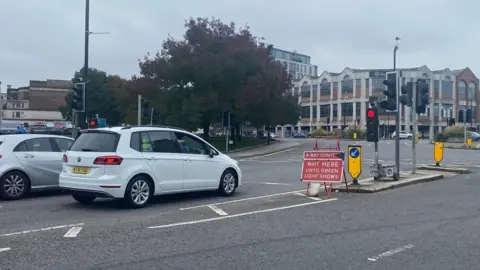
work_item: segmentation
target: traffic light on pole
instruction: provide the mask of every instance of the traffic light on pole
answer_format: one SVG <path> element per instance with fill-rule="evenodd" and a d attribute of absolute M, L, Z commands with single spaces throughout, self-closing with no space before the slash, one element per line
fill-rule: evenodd
<path fill-rule="evenodd" d="M 471 123 L 472 121 L 472 110 L 470 109 L 466 109 L 465 112 L 465 122 L 467 123 Z"/>
<path fill-rule="evenodd" d="M 367 132 L 366 136 L 368 142 L 378 142 L 379 140 L 379 123 L 378 112 L 376 107 L 372 108 L 367 109 Z"/>
<path fill-rule="evenodd" d="M 458 123 L 464 123 L 465 121 L 465 116 L 464 114 L 465 110 L 461 109 L 459 111 L 458 109 L 458 113 L 457 117 Z"/>
<path fill-rule="evenodd" d="M 142 114 L 144 118 L 149 117 L 150 117 L 150 112 L 151 114 L 150 110 L 149 101 L 144 99 L 142 101 Z"/>
<path fill-rule="evenodd" d="M 408 107 L 412 107 L 413 99 L 413 84 L 412 82 L 408 82 L 407 84 L 401 86 L 401 96 L 399 97 L 400 101 L 400 103 L 407 106 Z"/>
<path fill-rule="evenodd" d="M 419 79 L 418 81 L 417 79 L 417 85 L 416 106 L 416 113 L 418 114 L 425 113 L 426 111 L 426 106 L 428 105 L 429 101 L 429 87 L 427 81 L 423 79 Z"/>
<path fill-rule="evenodd" d="M 386 76 L 386 80 L 382 83 L 386 86 L 386 90 L 383 92 L 386 97 L 386 99 L 380 102 L 380 107 L 385 110 L 388 111 L 396 111 L 398 106 L 397 83 L 398 79 L 397 76 L 397 72 L 388 72 Z"/>
<path fill-rule="evenodd" d="M 85 83 L 75 83 L 73 89 L 73 96 L 72 109 L 76 112 L 85 112 Z"/>
<path fill-rule="evenodd" d="M 98 126 L 98 119 L 94 118 L 93 118 L 89 120 L 88 123 L 89 128 L 97 128 Z"/>

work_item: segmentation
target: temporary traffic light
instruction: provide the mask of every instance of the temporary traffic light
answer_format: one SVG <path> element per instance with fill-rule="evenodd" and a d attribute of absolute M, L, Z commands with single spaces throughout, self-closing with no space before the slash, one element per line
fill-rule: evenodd
<path fill-rule="evenodd" d="M 90 119 L 88 122 L 89 129 L 90 128 L 94 128 L 98 127 L 98 119 Z"/>
<path fill-rule="evenodd" d="M 150 110 L 149 101 L 144 99 L 142 101 L 142 113 L 143 117 L 150 117 L 150 112 L 151 114 Z"/>
<path fill-rule="evenodd" d="M 380 102 L 380 107 L 385 110 L 392 111 L 396 111 L 398 102 L 397 97 L 398 99 L 397 90 L 397 72 L 387 72 L 386 76 L 386 80 L 382 83 L 386 86 L 386 90 L 383 92 L 387 99 Z"/>
<path fill-rule="evenodd" d="M 466 109 L 465 118 L 465 122 L 467 123 L 471 123 L 472 121 L 472 110 L 470 109 Z"/>
<path fill-rule="evenodd" d="M 75 83 L 73 89 L 73 96 L 72 109 L 77 112 L 85 112 L 85 83 Z"/>
<path fill-rule="evenodd" d="M 399 97 L 400 101 L 400 103 L 407 106 L 408 107 L 412 107 L 413 99 L 413 84 L 412 82 L 408 82 L 407 84 L 401 86 L 401 96 Z"/>
<path fill-rule="evenodd" d="M 459 111 L 458 109 L 457 120 L 458 118 L 458 123 L 464 123 L 465 121 L 465 116 L 464 114 L 465 110 L 461 109 Z"/>
<path fill-rule="evenodd" d="M 423 79 L 419 79 L 418 81 L 417 79 L 417 84 L 416 91 L 417 89 L 416 102 L 416 113 L 418 114 L 425 113 L 426 111 L 426 106 L 428 105 L 429 101 L 429 87 L 427 82 Z"/>
<path fill-rule="evenodd" d="M 367 109 L 367 132 L 366 136 L 368 142 L 378 142 L 379 140 L 379 123 L 378 112 L 376 107 L 372 108 Z"/>

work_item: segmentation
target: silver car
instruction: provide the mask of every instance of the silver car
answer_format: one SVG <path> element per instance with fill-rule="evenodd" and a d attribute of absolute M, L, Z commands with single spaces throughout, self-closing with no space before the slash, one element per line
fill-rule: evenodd
<path fill-rule="evenodd" d="M 59 175 L 62 169 L 62 163 L 63 153 L 70 148 L 74 141 L 72 138 L 62 136 L 42 134 L 17 134 L 13 135 L 4 135 L 0 136 L 0 199 L 9 200 L 13 200 L 23 198 L 29 192 L 37 190 L 53 188 L 58 188 Z"/>

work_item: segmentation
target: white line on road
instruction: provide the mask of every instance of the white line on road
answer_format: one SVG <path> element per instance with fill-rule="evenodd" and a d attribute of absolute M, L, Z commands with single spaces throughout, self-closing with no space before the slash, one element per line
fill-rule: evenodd
<path fill-rule="evenodd" d="M 298 190 L 294 191 L 286 192 L 282 193 L 278 193 L 266 195 L 254 197 L 250 197 L 241 199 L 227 201 L 216 203 L 200 205 L 189 207 L 184 208 L 180 208 L 180 210 L 186 210 L 200 208 L 204 207 L 208 207 L 212 205 L 219 205 L 231 203 L 246 201 L 250 200 L 261 199 L 270 197 L 279 196 L 290 194 L 303 191 L 304 190 Z"/>
<path fill-rule="evenodd" d="M 401 252 L 414 248 L 414 245 L 410 244 L 408 245 L 391 250 L 388 251 L 373 257 L 369 257 L 368 260 L 374 262 L 381 258 L 386 257 L 388 257 Z"/>
<path fill-rule="evenodd" d="M 64 237 L 69 238 L 73 238 L 77 236 L 80 232 L 82 229 L 82 227 L 72 227 L 64 236 Z"/>
<path fill-rule="evenodd" d="M 222 216 L 226 216 L 229 214 L 227 213 L 218 207 L 214 205 L 209 205 L 208 207 L 219 215 Z"/>
<path fill-rule="evenodd" d="M 255 184 L 272 185 L 282 185 L 287 186 L 294 185 L 296 184 L 286 183 L 270 182 L 246 182 L 244 181 L 241 183 L 246 184 Z"/>
<path fill-rule="evenodd" d="M 77 224 L 62 225 L 56 226 L 43 228 L 37 229 L 28 230 L 10 233 L 2 234 L 0 234 L 0 237 L 10 236 L 17 235 L 32 233 L 37 232 L 53 230 L 58 229 L 66 228 L 71 227 L 82 226 L 85 224 L 81 223 L 79 223 Z"/>
<path fill-rule="evenodd" d="M 0 252 L 10 251 L 12 249 L 8 247 L 6 248 L 0 248 Z"/>
<path fill-rule="evenodd" d="M 311 197 L 307 196 L 303 193 L 297 192 L 299 193 L 293 193 L 296 195 L 306 198 L 317 201 L 321 201 L 323 199 L 316 197 Z"/>
<path fill-rule="evenodd" d="M 286 206 L 282 207 L 272 208 L 261 210 L 242 213 L 226 216 L 204 219 L 196 220 L 185 222 L 176 223 L 147 227 L 150 229 L 157 229 L 175 227 L 195 224 L 204 223 L 226 219 L 245 216 L 257 214 L 270 212 L 289 209 L 299 207 L 328 202 L 338 200 L 337 198 L 328 199 L 320 201 L 316 201 L 305 203 Z"/>

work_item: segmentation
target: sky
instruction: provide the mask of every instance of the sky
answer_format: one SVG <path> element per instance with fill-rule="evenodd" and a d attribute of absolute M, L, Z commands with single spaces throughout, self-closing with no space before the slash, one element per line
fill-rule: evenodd
<path fill-rule="evenodd" d="M 393 51 L 396 36 L 401 38 L 397 58 L 398 67 L 409 67 L 425 65 L 434 70 L 447 68 L 456 69 L 467 67 L 480 74 L 480 63 L 475 55 L 480 47 L 480 36 L 474 25 L 480 26 L 480 1 L 464 0 L 345 0 L 341 1 L 321 0 L 188 0 L 178 1 L 156 0 L 90 0 L 90 32 L 109 32 L 109 34 L 90 34 L 89 66 L 127 78 L 139 72 L 138 61 L 149 52 L 155 54 L 168 35 L 181 39 L 185 30 L 183 22 L 191 17 L 216 17 L 227 23 L 233 21 L 239 27 L 248 25 L 255 36 L 264 37 L 268 43 L 285 50 L 294 50 L 312 57 L 311 62 L 319 66 L 319 74 L 323 71 L 340 72 L 346 67 L 357 68 L 391 68 L 393 64 Z M 85 0 L 0 0 L 0 79 L 3 91 L 9 84 L 15 87 L 28 85 L 29 80 L 62 79 L 69 80 L 84 63 L 84 50 Z"/>

